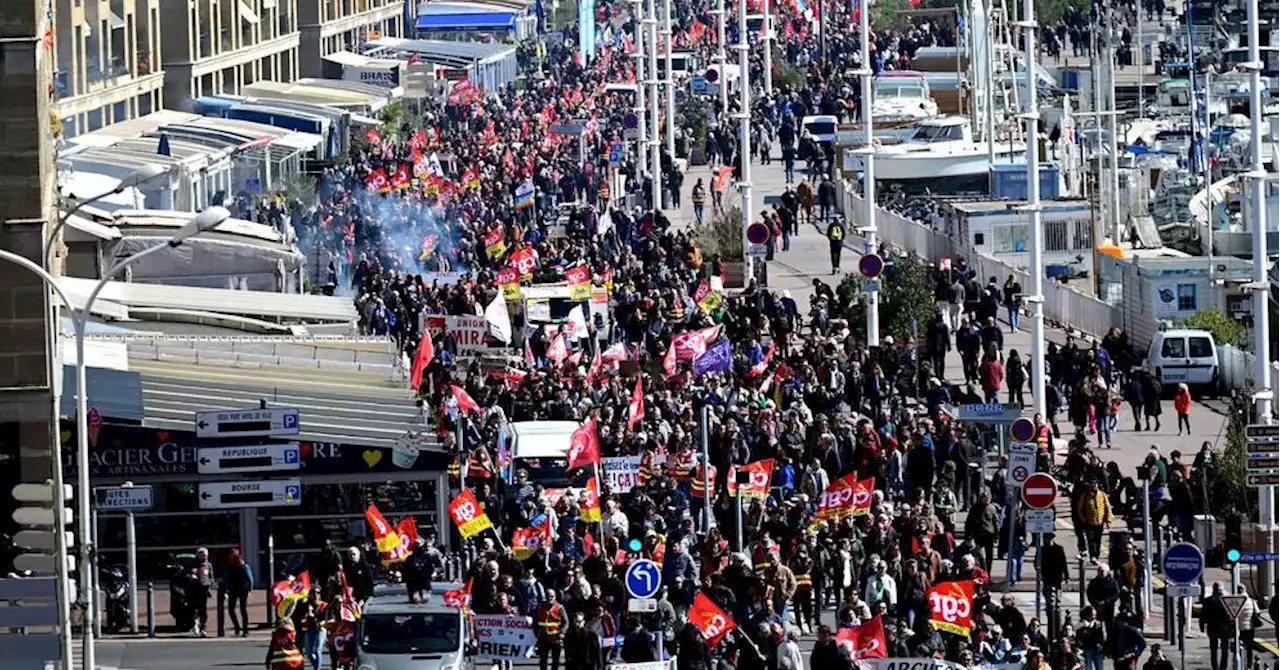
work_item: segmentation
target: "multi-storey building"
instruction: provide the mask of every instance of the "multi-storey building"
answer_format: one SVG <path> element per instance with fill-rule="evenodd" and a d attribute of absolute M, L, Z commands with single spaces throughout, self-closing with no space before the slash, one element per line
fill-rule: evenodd
<path fill-rule="evenodd" d="M 404 37 L 405 12 L 403 0 L 295 0 L 297 4 L 299 29 L 301 36 L 299 52 L 301 59 L 301 77 L 323 77 L 323 57 L 342 51 L 357 52 L 362 43 L 384 37 Z"/>

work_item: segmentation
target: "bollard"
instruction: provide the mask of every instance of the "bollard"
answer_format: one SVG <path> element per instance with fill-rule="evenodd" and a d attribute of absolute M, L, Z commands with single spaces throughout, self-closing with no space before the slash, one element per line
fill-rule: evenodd
<path fill-rule="evenodd" d="M 1083 556 L 1077 557 L 1078 577 L 1078 587 L 1080 606 L 1081 612 L 1087 603 L 1085 576 L 1085 560 Z"/>
<path fill-rule="evenodd" d="M 1168 595 L 1166 586 L 1166 592 L 1164 595 L 1164 605 L 1163 609 L 1164 615 L 1164 625 L 1162 639 L 1167 642 L 1174 642 L 1173 624 L 1174 618 L 1171 611 L 1171 597 Z"/>
<path fill-rule="evenodd" d="M 154 582 L 148 581 L 146 587 L 147 619 L 147 634 L 150 639 L 156 637 L 156 623 Z"/>
<path fill-rule="evenodd" d="M 1154 555 L 1148 559 L 1151 561 L 1152 571 L 1158 573 L 1162 572 L 1162 563 L 1161 558 L 1166 537 L 1167 528 L 1158 525 L 1155 532 Z"/>
<path fill-rule="evenodd" d="M 216 601 L 216 633 L 219 638 L 225 637 L 225 622 L 227 598 L 225 587 L 220 585 L 217 592 Z"/>

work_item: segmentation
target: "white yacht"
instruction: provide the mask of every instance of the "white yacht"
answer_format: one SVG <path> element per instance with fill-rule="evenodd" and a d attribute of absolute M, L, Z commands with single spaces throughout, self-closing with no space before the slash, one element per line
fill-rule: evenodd
<path fill-rule="evenodd" d="M 924 73 L 912 71 L 883 71 L 873 79 L 872 119 L 876 128 L 890 125 L 915 123 L 920 120 L 937 116 L 939 111 L 937 102 L 931 97 L 929 85 Z"/>
<path fill-rule="evenodd" d="M 901 144 L 880 147 L 875 155 L 875 174 L 878 182 L 918 182 L 927 186 L 932 192 L 964 190 L 968 187 L 984 190 L 988 187 L 989 164 L 988 143 L 974 140 L 968 118 L 961 116 L 947 116 L 922 120 L 917 125 L 913 134 Z M 1022 142 L 995 142 L 994 156 L 996 163 L 1014 163 L 1025 162 L 1026 145 Z M 854 170 L 862 170 L 861 160 L 854 156 Z"/>

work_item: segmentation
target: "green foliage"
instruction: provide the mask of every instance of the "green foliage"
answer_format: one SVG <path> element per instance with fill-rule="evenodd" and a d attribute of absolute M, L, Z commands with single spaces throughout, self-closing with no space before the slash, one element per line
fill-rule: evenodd
<path fill-rule="evenodd" d="M 685 95 L 677 110 L 680 119 L 678 127 L 684 128 L 687 133 L 690 148 L 704 145 L 708 134 L 707 113 L 709 103 L 702 96 L 694 95 Z"/>
<path fill-rule="evenodd" d="M 395 102 L 386 105 L 381 111 L 381 116 L 383 123 L 386 128 L 394 130 L 398 127 L 405 114 L 405 110 L 403 104 L 399 102 Z"/>
<path fill-rule="evenodd" d="M 284 182 L 280 189 L 288 199 L 296 199 L 308 205 L 315 203 L 317 199 L 316 180 L 313 175 L 302 173 L 294 176 Z"/>
<path fill-rule="evenodd" d="M 727 208 L 723 214 L 707 217 L 701 225 L 695 224 L 690 231 L 691 238 L 707 259 L 719 254 L 724 261 L 741 261 L 744 257 L 744 235 L 741 223 L 742 212 L 739 206 L 732 206 Z"/>
<path fill-rule="evenodd" d="M 773 62 L 774 80 L 775 87 L 787 86 L 794 90 L 798 90 L 806 85 L 807 77 L 804 72 L 792 64 L 781 59 L 777 58 L 775 53 L 775 58 Z"/>
<path fill-rule="evenodd" d="M 1213 455 L 1209 465 L 1207 486 L 1209 499 L 1208 507 L 1218 519 L 1236 517 L 1243 521 L 1256 520 L 1258 509 L 1256 502 L 1250 504 L 1250 489 L 1246 486 L 1245 475 L 1247 458 L 1245 435 L 1245 426 L 1252 422 L 1254 413 L 1252 398 L 1253 389 L 1250 384 L 1233 394 L 1229 407 L 1225 434 L 1226 444 L 1222 451 Z"/>
<path fill-rule="evenodd" d="M 890 253 L 881 282 L 881 289 L 879 294 L 880 328 L 881 336 L 891 336 L 898 341 L 921 330 L 933 315 L 934 303 L 932 272 L 930 267 L 920 256 Z M 846 275 L 837 288 L 838 312 L 855 329 L 866 321 L 866 305 L 862 291 L 863 279 L 857 273 Z"/>
<path fill-rule="evenodd" d="M 1215 309 L 1202 309 L 1183 320 L 1182 325 L 1187 328 L 1206 330 L 1212 333 L 1218 344 L 1243 345 L 1246 335 L 1246 330 L 1244 326 L 1226 314 Z"/>

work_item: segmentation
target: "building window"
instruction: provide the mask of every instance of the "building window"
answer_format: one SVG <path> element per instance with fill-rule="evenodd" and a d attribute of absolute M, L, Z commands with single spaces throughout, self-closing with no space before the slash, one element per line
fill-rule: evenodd
<path fill-rule="evenodd" d="M 1177 307 L 1179 311 L 1195 311 L 1198 309 L 1197 304 L 1197 284 L 1189 283 L 1177 285 Z"/>

